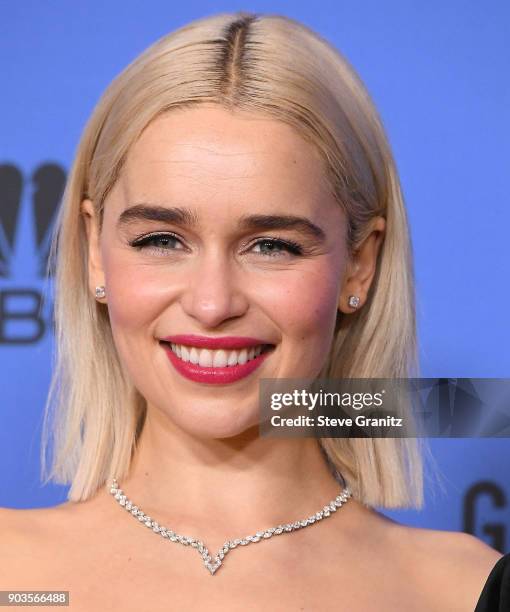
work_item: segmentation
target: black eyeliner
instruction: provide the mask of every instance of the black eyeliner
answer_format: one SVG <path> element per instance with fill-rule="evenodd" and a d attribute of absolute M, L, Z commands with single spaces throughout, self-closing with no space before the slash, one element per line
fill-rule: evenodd
<path fill-rule="evenodd" d="M 253 239 L 252 246 L 265 242 L 276 246 L 283 247 L 289 251 L 292 255 L 299 256 L 303 255 L 304 251 L 303 247 L 296 242 L 276 236 L 266 236 Z M 182 243 L 182 239 L 176 234 L 167 231 L 165 232 L 156 232 L 139 237 L 127 242 L 130 246 L 139 250 L 146 246 L 150 246 L 151 241 L 160 237 L 165 238 L 174 239 Z M 167 249 L 153 245 L 155 249 L 164 250 L 180 250 L 178 249 Z"/>

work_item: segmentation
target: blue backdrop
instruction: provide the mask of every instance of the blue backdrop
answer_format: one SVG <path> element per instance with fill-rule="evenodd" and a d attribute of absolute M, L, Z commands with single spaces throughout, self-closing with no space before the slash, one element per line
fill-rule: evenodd
<path fill-rule="evenodd" d="M 364 80 L 383 118 L 397 160 L 410 218 L 416 267 L 420 353 L 424 377 L 510 377 L 510 358 L 508 229 L 510 221 L 508 186 L 510 151 L 509 107 L 510 9 L 509 2 L 439 1 L 424 2 L 363 0 L 328 2 L 223 2 L 187 1 L 183 7 L 165 1 L 19 2 L 1 1 L 0 31 L 0 361 L 0 506 L 30 507 L 54 505 L 65 500 L 66 488 L 39 484 L 39 445 L 42 411 L 52 369 L 51 286 L 45 287 L 40 273 L 46 257 L 51 219 L 81 132 L 98 99 L 115 75 L 156 39 L 191 20 L 213 13 L 242 10 L 285 14 L 302 21 L 326 37 L 345 54 Z M 425 527 L 470 531 L 505 553 L 510 550 L 510 439 L 437 439 L 430 442 L 444 479 L 444 492 L 429 483 L 425 511 L 385 511 L 396 520 Z"/>

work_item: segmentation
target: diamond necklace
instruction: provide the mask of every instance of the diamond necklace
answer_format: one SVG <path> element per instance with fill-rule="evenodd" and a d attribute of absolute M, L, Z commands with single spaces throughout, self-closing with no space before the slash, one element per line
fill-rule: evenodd
<path fill-rule="evenodd" d="M 132 503 L 118 486 L 117 478 L 113 478 L 110 492 L 122 507 L 129 512 L 142 523 L 153 531 L 169 541 L 178 543 L 196 548 L 203 560 L 205 566 L 212 576 L 221 565 L 226 554 L 239 545 L 243 546 L 261 541 L 286 532 L 291 532 L 310 525 L 328 517 L 344 504 L 353 494 L 347 485 L 338 496 L 326 505 L 321 510 L 305 519 L 290 523 L 278 525 L 245 537 L 241 539 L 227 540 L 215 556 L 213 561 L 207 548 L 202 541 L 195 538 L 178 534 L 170 529 L 160 525 L 138 507 Z"/>

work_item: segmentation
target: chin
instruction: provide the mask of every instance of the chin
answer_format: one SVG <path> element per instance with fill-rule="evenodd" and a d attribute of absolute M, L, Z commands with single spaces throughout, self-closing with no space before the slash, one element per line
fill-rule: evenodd
<path fill-rule="evenodd" d="M 248 430 L 252 429 L 258 434 L 259 413 L 258 406 L 244 410 L 238 406 L 234 406 L 229 402 L 216 405 L 212 402 L 203 401 L 198 405 L 180 405 L 178 413 L 167 415 L 177 427 L 191 436 L 203 439 L 220 439 L 234 437 L 244 433 Z"/>

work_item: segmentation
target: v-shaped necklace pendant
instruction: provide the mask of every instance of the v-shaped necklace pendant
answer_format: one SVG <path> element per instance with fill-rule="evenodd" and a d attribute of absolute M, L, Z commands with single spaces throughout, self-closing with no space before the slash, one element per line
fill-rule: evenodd
<path fill-rule="evenodd" d="M 203 542 L 195 538 L 178 534 L 170 529 L 160 525 L 138 507 L 131 502 L 119 487 L 115 477 L 111 484 L 110 492 L 122 507 L 129 512 L 143 524 L 167 540 L 197 549 L 203 560 L 206 569 L 213 575 L 222 564 L 224 558 L 229 551 L 239 546 L 243 546 L 265 540 L 277 535 L 294 531 L 308 526 L 328 517 L 344 504 L 352 495 L 349 487 L 345 487 L 339 495 L 316 513 L 304 519 L 270 528 L 245 537 L 241 539 L 227 540 L 220 549 L 213 560 Z"/>

